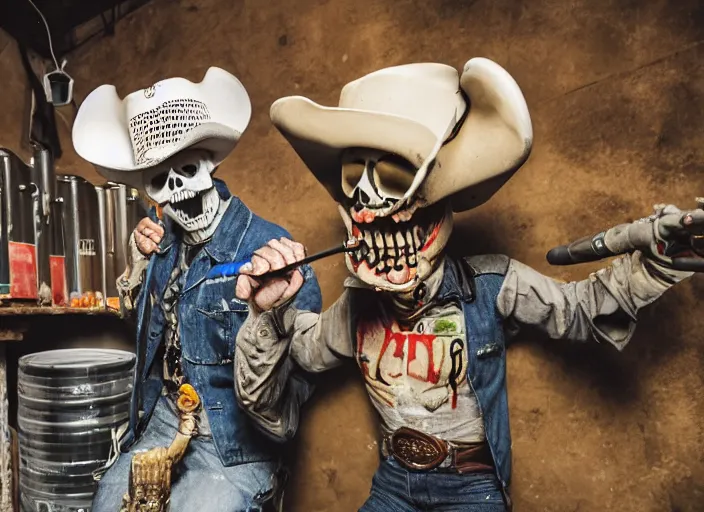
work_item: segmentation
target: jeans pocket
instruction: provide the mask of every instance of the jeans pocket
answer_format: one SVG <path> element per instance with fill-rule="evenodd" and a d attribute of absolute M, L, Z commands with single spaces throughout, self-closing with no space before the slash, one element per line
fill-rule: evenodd
<path fill-rule="evenodd" d="M 455 502 L 466 504 L 503 505 L 503 497 L 499 482 L 493 475 L 453 475 L 452 480 L 447 482 L 454 490 L 453 492 L 448 492 L 447 495 L 454 495 Z M 449 491 L 449 487 L 445 489 Z"/>
<path fill-rule="evenodd" d="M 246 512 L 281 512 L 283 509 L 283 501 L 285 486 L 288 479 L 288 473 L 285 469 L 281 468 L 276 473 L 272 475 L 268 485 L 266 486 L 253 497 L 252 503 Z"/>

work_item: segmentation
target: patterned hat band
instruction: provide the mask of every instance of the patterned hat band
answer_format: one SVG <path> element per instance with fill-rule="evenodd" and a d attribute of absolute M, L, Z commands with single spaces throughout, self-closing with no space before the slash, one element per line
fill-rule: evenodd
<path fill-rule="evenodd" d="M 159 158 L 170 151 L 171 147 L 176 144 L 190 131 L 203 123 L 211 121 L 211 115 L 206 105 L 202 102 L 191 99 L 178 99 L 165 102 L 153 109 L 138 114 L 129 119 L 129 131 L 136 165 L 142 165 Z"/>

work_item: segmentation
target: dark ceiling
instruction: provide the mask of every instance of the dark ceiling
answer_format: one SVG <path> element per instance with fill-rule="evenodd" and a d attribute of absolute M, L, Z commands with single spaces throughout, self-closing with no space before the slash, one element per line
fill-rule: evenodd
<path fill-rule="evenodd" d="M 150 0 L 33 0 L 35 5 L 44 15 L 51 31 L 54 52 L 58 60 L 64 55 L 94 36 L 111 33 L 115 22 L 131 11 Z M 19 42 L 46 58 L 51 59 L 46 29 L 38 13 L 28 0 L 0 0 L 0 26 Z M 88 36 L 83 35 L 80 39 L 76 37 L 75 28 L 95 18 L 102 19 L 98 30 Z"/>

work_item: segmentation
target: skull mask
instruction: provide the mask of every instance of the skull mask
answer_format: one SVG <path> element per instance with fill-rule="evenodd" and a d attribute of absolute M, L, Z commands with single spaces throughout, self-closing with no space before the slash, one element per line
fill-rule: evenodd
<path fill-rule="evenodd" d="M 399 156 L 370 149 L 348 149 L 342 156 L 342 190 L 346 198 L 340 206 L 340 212 L 350 236 L 365 240 L 361 248 L 346 257 L 348 269 L 366 283 L 382 290 L 397 292 L 409 292 L 429 276 L 436 267 L 452 230 L 452 211 L 447 200 L 422 208 L 413 200 L 403 208 L 390 215 L 387 211 L 404 196 L 414 179 L 417 168 Z"/>
<path fill-rule="evenodd" d="M 220 203 L 220 199 L 210 174 L 214 171 L 214 165 L 208 152 L 200 150 L 186 150 L 174 156 L 146 173 L 144 177 L 144 187 L 150 198 L 163 207 L 163 212 L 176 222 L 183 230 L 190 234 L 209 231 L 217 216 Z"/>

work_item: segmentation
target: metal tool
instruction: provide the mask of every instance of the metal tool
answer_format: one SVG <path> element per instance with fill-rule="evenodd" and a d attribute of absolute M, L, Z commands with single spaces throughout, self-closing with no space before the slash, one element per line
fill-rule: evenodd
<path fill-rule="evenodd" d="M 359 249 L 365 241 L 355 238 L 351 238 L 341 245 L 315 254 L 276 270 L 273 270 L 259 276 L 249 276 L 258 279 L 265 279 L 283 276 L 301 266 L 337 254 L 351 252 Z M 214 266 L 207 275 L 206 279 L 214 279 L 235 276 L 239 274 L 241 268 L 245 265 L 251 262 L 251 258 L 243 261 L 219 264 Z"/>

